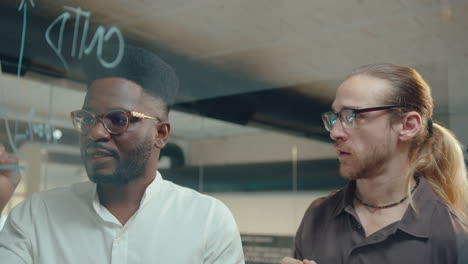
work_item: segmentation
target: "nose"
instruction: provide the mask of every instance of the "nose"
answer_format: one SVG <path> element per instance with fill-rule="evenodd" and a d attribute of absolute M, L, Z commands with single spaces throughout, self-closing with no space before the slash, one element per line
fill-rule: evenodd
<path fill-rule="evenodd" d="M 330 138 L 335 141 L 339 140 L 343 140 L 347 138 L 347 133 L 344 128 L 342 123 L 341 119 L 338 119 L 335 123 L 331 131 L 330 132 Z"/>
<path fill-rule="evenodd" d="M 102 122 L 99 120 L 97 120 L 95 125 L 86 132 L 87 136 L 88 137 L 95 141 L 103 139 L 105 140 L 109 140 L 111 136 L 110 134 L 104 126 Z"/>

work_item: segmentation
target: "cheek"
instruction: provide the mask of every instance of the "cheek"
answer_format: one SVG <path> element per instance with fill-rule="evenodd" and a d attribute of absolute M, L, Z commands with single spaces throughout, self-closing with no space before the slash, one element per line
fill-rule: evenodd
<path fill-rule="evenodd" d="M 138 123 L 133 124 L 128 128 L 126 132 L 122 134 L 117 136 L 113 136 L 111 140 L 113 141 L 119 151 L 123 154 L 134 150 L 136 146 L 145 142 L 149 142 L 149 144 L 154 144 L 154 141 L 156 130 L 152 125 L 151 122 L 145 123 L 138 122 Z"/>
<path fill-rule="evenodd" d="M 87 134 L 80 134 L 79 138 L 80 144 L 83 150 L 91 141 L 92 141 Z"/>
<path fill-rule="evenodd" d="M 135 149 L 137 145 L 142 144 L 140 143 L 144 141 L 144 137 L 142 134 L 137 131 L 127 131 L 127 132 L 119 136 L 114 137 L 114 141 L 115 145 L 121 156 L 126 158 L 128 154 L 129 153 L 130 153 Z"/>
<path fill-rule="evenodd" d="M 358 136 L 360 137 L 356 137 L 351 140 L 350 141 L 350 145 L 356 153 L 358 153 L 359 157 L 365 156 L 367 152 L 379 145 L 381 142 L 375 134 L 363 134 Z"/>
<path fill-rule="evenodd" d="M 115 149 L 119 154 L 121 159 L 126 159 L 126 153 L 130 151 L 133 144 L 137 144 L 135 140 L 131 140 L 125 137 L 119 136 L 121 137 L 115 137 L 113 141 L 114 141 L 115 145 Z"/>

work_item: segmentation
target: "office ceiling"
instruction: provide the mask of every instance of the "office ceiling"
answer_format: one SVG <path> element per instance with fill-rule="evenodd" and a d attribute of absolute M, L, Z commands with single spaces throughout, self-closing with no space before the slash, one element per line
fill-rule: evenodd
<path fill-rule="evenodd" d="M 156 50 L 164 50 L 164 57 L 174 65 L 181 78 L 182 86 L 188 90 L 179 101 L 178 109 L 244 125 L 257 125 L 275 128 L 304 136 L 326 140 L 327 135 L 316 116 L 329 105 L 333 98 L 335 89 L 352 68 L 365 64 L 379 62 L 392 62 L 416 67 L 432 84 L 440 113 L 446 113 L 448 108 L 447 71 L 453 57 L 468 57 L 468 15 L 468 2 L 459 0 L 360 0 L 340 1 L 323 0 L 319 1 L 301 0 L 241 0 L 237 1 L 219 0 L 166 0 L 160 1 L 138 0 L 73 0 L 61 1 L 43 0 L 35 2 L 34 8 L 29 3 L 30 16 L 48 25 L 61 14 L 67 11 L 66 6 L 90 12 L 90 21 L 95 25 L 115 25 L 123 32 L 128 40 Z M 34 43 L 29 43 L 30 53 L 30 63 L 37 73 L 61 73 L 56 67 L 46 68 L 48 61 L 40 51 L 34 51 Z M 4 0 L 0 6 L 21 25 L 22 13 L 16 9 L 22 1 Z M 30 30 L 28 34 L 43 37 L 42 31 L 29 24 Z M 8 46 L 5 50 L 18 50 L 18 42 L 12 47 Z M 49 49 L 47 57 L 55 56 Z"/>

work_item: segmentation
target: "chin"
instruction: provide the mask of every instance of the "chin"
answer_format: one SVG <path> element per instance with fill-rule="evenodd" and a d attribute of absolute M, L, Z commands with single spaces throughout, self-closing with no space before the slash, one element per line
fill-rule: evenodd
<path fill-rule="evenodd" d="M 105 164 L 94 164 L 86 163 L 85 166 L 88 175 L 93 175 L 95 174 L 100 175 L 104 175 L 102 176 L 108 175 L 110 176 L 115 173 L 116 170 L 114 166 L 112 166 Z"/>
<path fill-rule="evenodd" d="M 341 177 L 348 180 L 356 180 L 360 178 L 359 174 L 357 173 L 355 169 L 348 166 L 340 165 L 340 167 L 339 172 Z"/>
<path fill-rule="evenodd" d="M 108 175 L 98 174 L 94 173 L 96 174 L 88 174 L 88 178 L 93 182 L 96 184 L 127 184 L 128 182 L 124 179 L 120 177 L 117 175 Z"/>
<path fill-rule="evenodd" d="M 113 172 L 108 170 L 109 169 L 87 169 L 87 175 L 90 181 L 91 181 L 97 184 L 102 183 L 108 183 L 115 182 L 116 180 L 116 176 Z"/>

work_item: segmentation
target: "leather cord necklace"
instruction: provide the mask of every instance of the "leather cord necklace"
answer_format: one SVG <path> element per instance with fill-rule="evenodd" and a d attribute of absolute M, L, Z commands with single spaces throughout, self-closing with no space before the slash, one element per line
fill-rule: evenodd
<path fill-rule="evenodd" d="M 408 195 L 396 202 L 384 205 L 374 205 L 366 203 L 363 201 L 355 194 L 354 197 L 359 203 L 365 206 L 377 209 L 381 209 L 393 207 L 402 203 L 408 198 Z M 412 190 L 411 189 L 411 194 L 413 194 L 419 184 L 419 177 L 416 177 L 416 183 Z"/>

